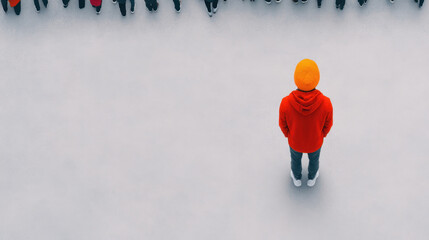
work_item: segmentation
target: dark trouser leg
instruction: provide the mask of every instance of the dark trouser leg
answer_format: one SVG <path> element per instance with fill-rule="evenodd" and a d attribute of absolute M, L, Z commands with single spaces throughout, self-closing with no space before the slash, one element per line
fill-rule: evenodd
<path fill-rule="evenodd" d="M 68 5 L 69 1 L 70 0 L 61 0 L 63 1 L 63 5 L 66 6 Z"/>
<path fill-rule="evenodd" d="M 135 5 L 135 0 L 130 0 L 131 4 L 131 9 L 130 7 L 131 11 L 134 11 Z"/>
<path fill-rule="evenodd" d="M 343 0 L 336 0 L 336 7 L 341 9 L 341 6 L 344 6 L 344 4 L 342 4 Z"/>
<path fill-rule="evenodd" d="M 14 10 L 16 14 L 16 15 L 20 15 L 21 9 L 21 2 L 19 2 L 14 8 Z"/>
<path fill-rule="evenodd" d="M 180 1 L 178 0 L 173 0 L 174 4 L 176 10 L 180 9 Z"/>
<path fill-rule="evenodd" d="M 40 7 L 39 0 L 34 0 L 34 3 L 37 11 L 40 11 Z"/>
<path fill-rule="evenodd" d="M 153 10 L 151 2 L 148 0 L 146 0 L 145 3 L 146 6 L 149 11 L 152 11 Z"/>
<path fill-rule="evenodd" d="M 301 161 L 302 157 L 303 154 L 294 150 L 291 148 L 290 147 L 291 159 L 291 168 L 294 175 L 296 179 L 301 179 L 302 175 L 302 165 Z"/>
<path fill-rule="evenodd" d="M 48 4 L 48 0 L 42 0 L 43 3 L 45 7 L 46 8 Z"/>
<path fill-rule="evenodd" d="M 213 4 L 213 8 L 217 8 L 218 2 L 218 0 L 214 0 L 212 6 Z"/>
<path fill-rule="evenodd" d="M 119 8 L 122 15 L 122 16 L 126 16 L 126 4 L 124 3 L 119 3 Z"/>
<path fill-rule="evenodd" d="M 423 7 L 422 6 L 424 2 L 424 0 L 420 0 L 419 7 Z"/>
<path fill-rule="evenodd" d="M 79 0 L 79 8 L 81 9 L 85 7 L 85 0 Z"/>
<path fill-rule="evenodd" d="M 322 1 L 323 0 L 317 0 L 318 7 L 321 7 Z"/>
<path fill-rule="evenodd" d="M 7 4 L 7 0 L 1 0 L 2 6 L 4 10 L 4 12 L 7 12 L 8 8 Z"/>
<path fill-rule="evenodd" d="M 100 12 L 101 10 L 101 6 L 102 5 L 98 6 L 95 7 L 96 11 L 96 12 Z"/>
<path fill-rule="evenodd" d="M 208 12 L 212 12 L 211 9 L 211 3 L 207 1 L 205 1 L 205 4 L 207 8 Z"/>
<path fill-rule="evenodd" d="M 319 169 L 319 160 L 321 148 L 320 149 L 312 153 L 309 153 L 308 155 L 309 159 L 308 174 L 308 178 L 313 180 L 316 174 Z"/>

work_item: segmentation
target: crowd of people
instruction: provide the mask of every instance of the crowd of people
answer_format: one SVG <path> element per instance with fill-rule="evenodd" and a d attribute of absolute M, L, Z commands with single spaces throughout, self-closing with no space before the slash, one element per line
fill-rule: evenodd
<path fill-rule="evenodd" d="M 5 12 L 9 11 L 8 10 L 8 2 L 13 9 L 16 14 L 19 15 L 21 11 L 21 0 L 1 0 L 2 6 Z M 218 0 L 204 0 L 209 16 L 211 17 L 217 12 L 218 6 Z M 147 8 L 150 11 L 156 12 L 159 5 L 158 0 L 144 0 Z M 112 0 L 113 4 L 118 4 L 122 16 L 126 16 L 126 4 L 127 0 Z M 97 14 L 100 14 L 101 9 L 102 5 L 102 0 L 89 0 L 92 7 L 94 7 Z M 335 0 L 336 8 L 343 10 L 346 0 Z M 181 12 L 181 0 L 172 0 L 174 4 L 174 7 L 177 12 Z M 136 2 L 136 0 L 130 0 L 131 7 L 130 8 L 130 12 L 134 14 Z M 34 0 L 34 4 L 37 12 L 41 11 L 40 10 L 40 4 L 39 0 Z M 85 8 L 85 0 L 79 0 L 79 8 Z M 273 1 L 279 3 L 283 0 L 262 0 L 269 5 Z M 357 0 L 361 7 L 366 4 L 368 0 Z M 291 0 L 297 4 L 300 2 L 304 4 L 308 2 L 308 0 Z M 67 8 L 70 0 L 62 0 L 64 8 Z M 424 0 L 413 0 L 419 5 L 417 6 L 422 7 Z M 46 9 L 48 5 L 48 0 L 41 0 Z M 317 4 L 320 9 L 322 4 L 322 0 L 317 0 Z M 396 0 L 388 0 L 392 3 Z M 249 0 L 254 1 L 256 0 Z"/>

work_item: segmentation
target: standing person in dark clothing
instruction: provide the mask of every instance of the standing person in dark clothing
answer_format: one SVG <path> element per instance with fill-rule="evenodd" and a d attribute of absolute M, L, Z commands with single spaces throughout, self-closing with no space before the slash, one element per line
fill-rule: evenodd
<path fill-rule="evenodd" d="M 34 3 L 36 8 L 36 12 L 40 12 L 40 7 L 39 0 L 34 0 Z M 42 0 L 43 4 L 45 7 L 46 8 L 47 8 L 48 2 L 48 0 Z"/>
<path fill-rule="evenodd" d="M 343 10 L 346 0 L 336 0 L 336 8 L 340 8 L 338 9 Z"/>
<path fill-rule="evenodd" d="M 119 4 L 119 8 L 122 15 L 122 16 L 126 16 L 126 0 L 113 0 L 111 1 L 115 4 L 117 3 Z M 133 14 L 135 11 L 135 0 L 130 0 L 131 4 L 130 12 Z"/>
<path fill-rule="evenodd" d="M 98 15 L 99 15 L 101 10 L 102 4 L 102 0 L 90 0 L 91 5 L 95 8 L 97 16 Z"/>
<path fill-rule="evenodd" d="M 179 0 L 173 0 L 175 9 L 177 13 L 178 11 L 178 14 L 181 10 L 181 5 L 180 7 L 181 1 Z"/>
<path fill-rule="evenodd" d="M 79 8 L 82 9 L 85 7 L 85 0 L 79 0 Z M 67 8 L 70 0 L 62 0 L 63 2 L 64 9 L 65 8 Z"/>
<path fill-rule="evenodd" d="M 20 14 L 21 10 L 21 1 L 19 0 L 9 0 L 9 3 L 12 8 L 14 8 L 15 14 L 18 15 Z M 7 1 L 8 0 L 1 0 L 2 6 L 5 12 L 6 14 L 8 10 Z"/>
<path fill-rule="evenodd" d="M 159 4 L 157 1 L 158 0 L 145 0 L 145 3 L 148 10 L 152 12 L 153 11 L 155 11 L 156 12 L 158 8 Z"/>
<path fill-rule="evenodd" d="M 205 2 L 206 8 L 207 6 L 208 14 L 211 18 L 214 12 L 215 14 L 217 11 L 218 0 L 204 0 Z"/>

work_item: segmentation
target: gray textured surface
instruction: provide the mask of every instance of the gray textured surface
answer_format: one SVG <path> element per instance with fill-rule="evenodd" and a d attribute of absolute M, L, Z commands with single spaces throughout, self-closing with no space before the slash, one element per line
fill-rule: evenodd
<path fill-rule="evenodd" d="M 427 99 L 429 67 L 429 5 L 420 10 L 413 1 L 398 1 L 393 6 L 386 1 L 371 1 L 361 10 L 355 1 L 348 1 L 344 11 L 336 12 L 333 1 L 325 1 L 321 9 L 317 9 L 315 0 L 303 7 L 284 0 L 280 5 L 235 1 L 221 2 L 217 15 L 210 20 L 201 1 L 184 1 L 181 15 L 174 12 L 172 1 L 161 0 L 158 14 L 148 14 L 142 1 L 138 1 L 135 15 L 122 18 L 116 6 L 105 0 L 100 17 L 89 5 L 81 11 L 74 0 L 66 10 L 58 1 L 50 1 L 48 10 L 37 14 L 31 1 L 25 1 L 21 17 L 0 13 L 0 240 L 89 239 L 213 240 L 244 239 L 428 239 L 428 181 L 429 103 Z M 321 153 L 321 175 L 315 188 L 294 189 L 289 177 L 289 160 L 287 143 L 277 125 L 278 109 L 281 99 L 294 89 L 293 72 L 296 62 L 307 57 L 317 61 L 321 70 L 320 90 L 332 99 L 334 107 L 334 125 Z"/>

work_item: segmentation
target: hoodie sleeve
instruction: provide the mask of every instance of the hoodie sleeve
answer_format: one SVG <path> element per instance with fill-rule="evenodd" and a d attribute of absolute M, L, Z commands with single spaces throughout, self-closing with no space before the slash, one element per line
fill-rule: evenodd
<path fill-rule="evenodd" d="M 285 99 L 287 98 L 284 98 L 281 103 L 279 113 L 279 125 L 283 133 L 286 138 L 289 136 L 289 130 L 286 119 L 286 115 L 285 108 L 287 103 Z"/>
<path fill-rule="evenodd" d="M 331 101 L 328 98 L 328 102 L 327 104 L 328 108 L 328 112 L 326 116 L 324 126 L 322 130 L 323 137 L 326 137 L 330 130 L 333 124 L 333 109 Z"/>

